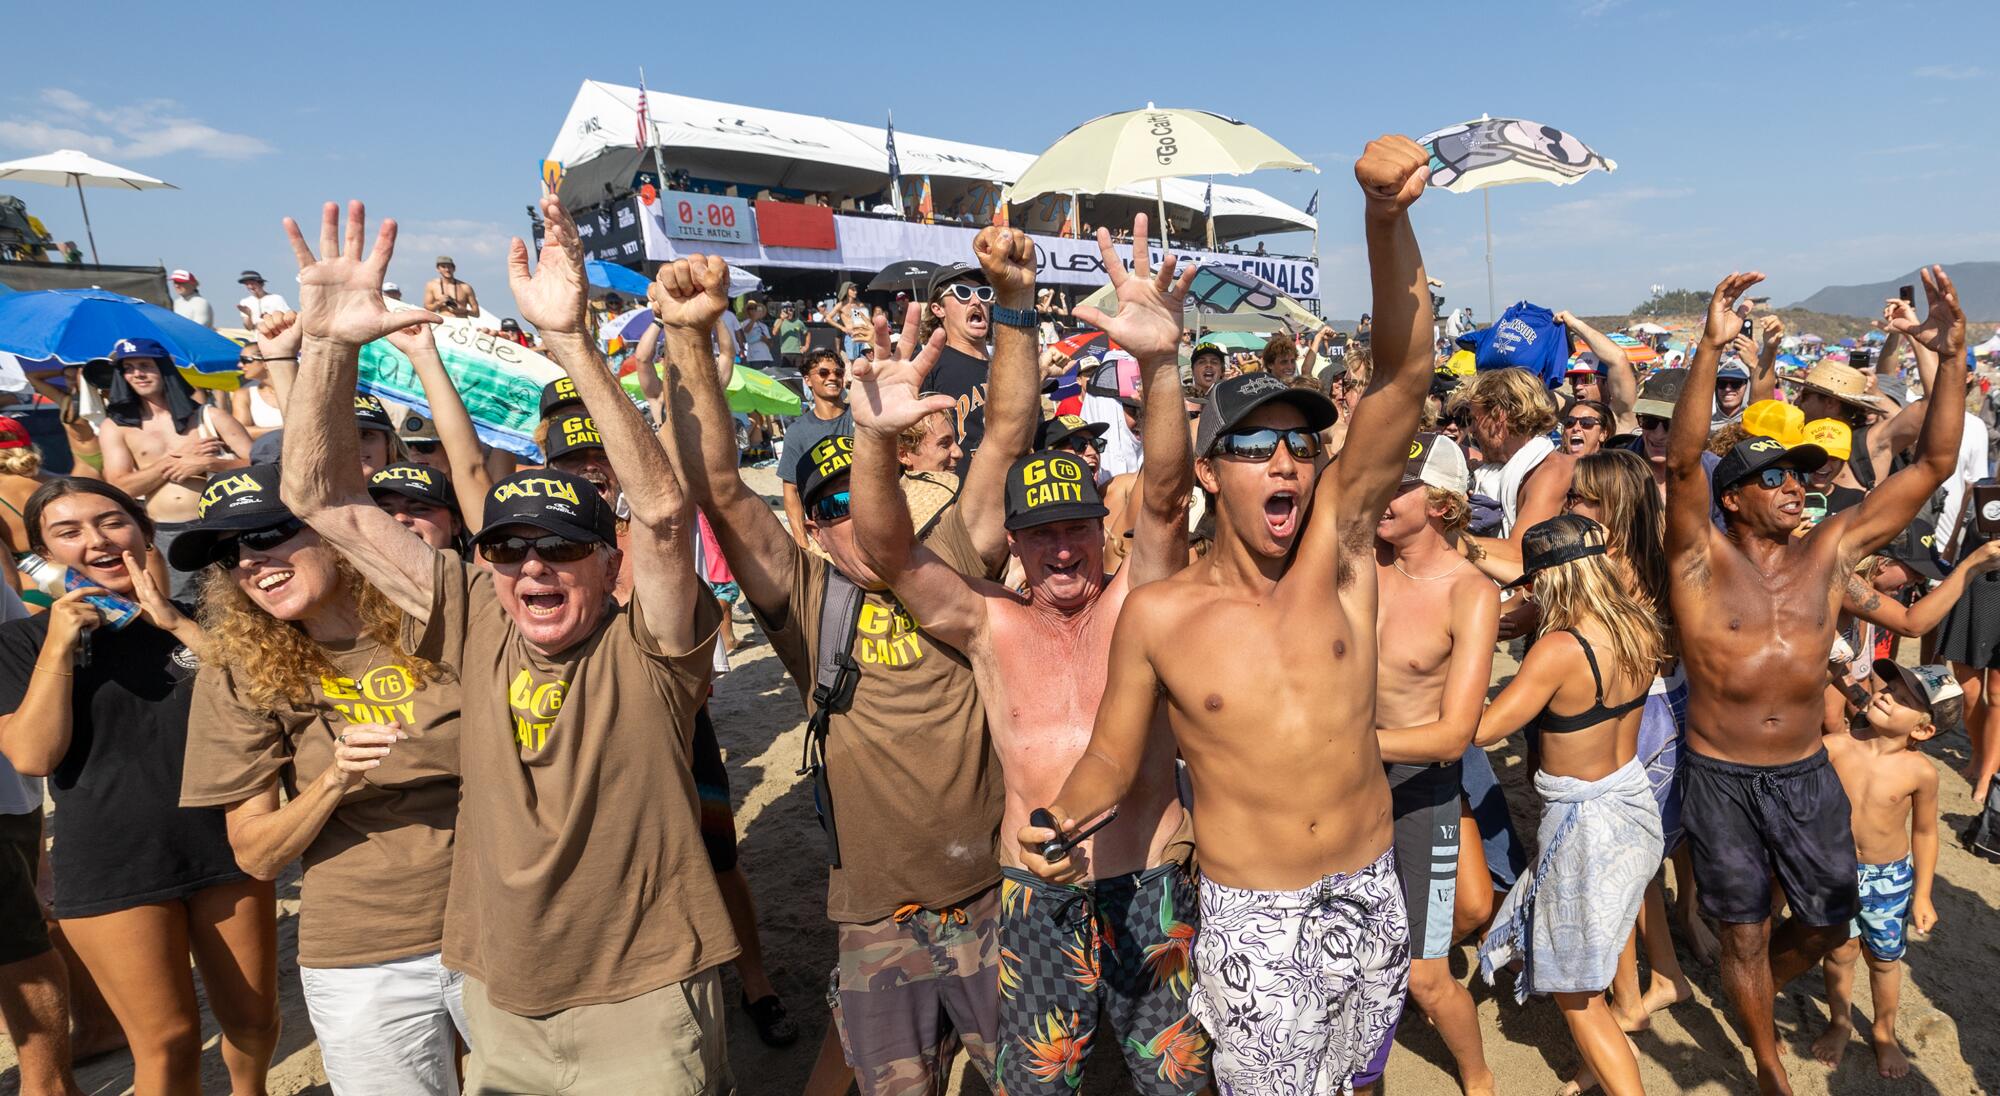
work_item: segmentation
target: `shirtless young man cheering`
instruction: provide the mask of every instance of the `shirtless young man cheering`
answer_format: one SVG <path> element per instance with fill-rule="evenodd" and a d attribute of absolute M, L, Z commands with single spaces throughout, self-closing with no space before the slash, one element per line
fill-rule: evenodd
<path fill-rule="evenodd" d="M 1911 523 L 1921 505 L 1953 473 L 1964 420 L 1964 321 L 1950 280 L 1939 267 L 1923 273 L 1930 310 L 1922 324 L 1899 316 L 1896 328 L 1941 355 L 1937 392 L 1926 410 L 1917 462 L 1885 478 L 1861 503 L 1826 518 L 1802 537 L 1794 535 L 1803 515 L 1803 477 L 1826 460 L 1818 446 L 1785 447 L 1766 437 L 1741 442 L 1714 468 L 1713 483 L 1726 525 L 1718 531 L 1709 520 L 1710 494 L 1700 459 L 1707 437 L 1718 357 L 1742 328 L 1733 303 L 1763 276 L 1734 273 L 1716 285 L 1703 337 L 1673 417 L 1668 440 L 1666 549 L 1669 555 L 1669 594 L 1689 684 L 1684 813 L 1702 911 L 1722 924 L 1721 977 L 1751 1041 L 1761 1092 L 1790 1093 L 1773 1026 L 1773 994 L 1847 938 L 1847 925 L 1859 906 L 1849 802 L 1822 746 L 1824 662 L 1831 648 L 1845 579 L 1858 559 L 1883 547 Z M 1770 879 L 1775 871 L 1792 916 L 1773 929 Z"/>
<path fill-rule="evenodd" d="M 1456 936 L 1454 917 L 1462 854 L 1460 831 L 1462 758 L 1476 731 L 1487 695 L 1499 615 L 1499 588 L 1453 548 L 1449 535 L 1465 524 L 1470 476 L 1463 452 L 1448 437 L 1421 433 L 1412 441 L 1400 488 L 1375 529 L 1376 571 L 1379 594 L 1376 722 L 1379 746 L 1390 783 L 1398 869 L 1408 914 L 1410 963 L 1409 994 L 1435 1025 L 1455 1061 L 1463 1091 L 1474 1096 L 1494 1093 L 1494 1078 L 1485 1061 L 1475 1006 L 1468 989 L 1451 975 L 1448 957 Z M 1469 846 L 1477 859 L 1468 875 L 1491 894 L 1477 835 Z"/>
<path fill-rule="evenodd" d="M 1375 738 L 1376 580 L 1371 553 L 1376 525 L 1399 485 L 1431 377 L 1431 321 L 1426 278 L 1407 210 L 1428 183 L 1427 154 L 1406 137 L 1372 141 L 1357 163 L 1374 295 L 1376 371 L 1339 461 L 1322 472 L 1317 431 L 1333 423 L 1334 407 L 1320 394 L 1258 373 L 1221 382 L 1211 393 L 1196 440 L 1196 476 L 1216 506 L 1215 544 L 1202 561 L 1130 594 L 1112 644 L 1106 685 L 1090 746 L 1049 808 L 1066 833 L 1124 800 L 1144 767 L 1156 704 L 1162 703 L 1194 787 L 1197 850 L 1203 867 L 1192 1010 L 1214 1043 L 1213 1065 L 1223 1093 L 1328 1092 L 1373 1082 L 1402 1002 L 1407 969 L 1407 924 L 1393 857 L 1390 796 Z M 1031 826 L 1017 837 L 1030 847 L 1050 835 Z"/>
<path fill-rule="evenodd" d="M 1049 803 L 1090 739 L 1115 624 L 1131 590 L 1180 570 L 1187 560 L 1185 507 L 1192 487 L 1191 454 L 1177 380 L 1180 319 L 1192 268 L 1176 282 L 1173 256 L 1154 274 L 1141 244 L 1128 274 L 1102 228 L 1097 243 L 1120 303 L 1114 316 L 1083 307 L 1078 317 L 1106 331 L 1146 369 L 1148 436 L 1156 440 L 1142 465 L 1139 509 L 1128 563 L 1107 580 L 1103 564 L 1105 508 L 1083 457 L 1049 447 L 1013 462 L 1006 475 L 1005 527 L 1026 579 L 1027 595 L 963 574 L 917 543 L 897 479 L 896 440 L 903 430 L 952 405 L 950 396 L 919 394 L 945 340 L 936 334 L 920 354 L 910 327 L 900 347 L 915 360 L 882 357 L 855 364 L 856 449 L 851 479 L 857 540 L 874 569 L 931 634 L 971 660 L 1006 781 L 1005 835 L 1029 826 L 1030 812 Z M 1011 1096 L 1069 1096 L 1099 1027 L 1100 1003 L 1141 1093 L 1181 1096 L 1207 1083 L 1206 1043 L 1186 1009 L 1195 902 L 1192 880 L 1167 853 L 1185 818 L 1177 794 L 1173 739 L 1163 721 L 1154 721 L 1135 781 L 1118 805 L 1118 819 L 1070 852 L 1075 885 L 1047 883 L 1019 866 L 1028 855 L 1012 842 L 1001 842 L 1001 1083 Z M 1016 235 L 1014 263 L 987 270 L 994 289 L 1032 296 L 1033 259 L 1030 241 Z M 1147 239 L 1144 215 L 1134 219 L 1133 239 Z"/>

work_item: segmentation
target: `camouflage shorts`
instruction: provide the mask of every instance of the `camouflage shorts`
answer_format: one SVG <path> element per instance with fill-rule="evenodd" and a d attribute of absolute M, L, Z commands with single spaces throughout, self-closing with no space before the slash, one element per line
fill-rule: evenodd
<path fill-rule="evenodd" d="M 839 962 L 833 973 L 828 1002 L 836 1013 L 843 1050 L 864 1096 L 942 1096 L 956 1049 L 961 1044 L 991 1086 L 999 1021 L 998 944 L 999 903 L 997 886 L 956 905 L 933 910 L 910 906 L 879 922 L 838 925 Z"/>

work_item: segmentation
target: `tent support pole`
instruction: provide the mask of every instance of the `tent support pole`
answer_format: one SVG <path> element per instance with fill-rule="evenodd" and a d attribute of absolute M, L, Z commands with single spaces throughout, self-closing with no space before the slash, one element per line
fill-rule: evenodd
<path fill-rule="evenodd" d="M 1157 213 L 1159 220 L 1159 234 L 1163 257 L 1169 251 L 1168 226 L 1163 189 L 1163 180 L 1156 178 Z"/>

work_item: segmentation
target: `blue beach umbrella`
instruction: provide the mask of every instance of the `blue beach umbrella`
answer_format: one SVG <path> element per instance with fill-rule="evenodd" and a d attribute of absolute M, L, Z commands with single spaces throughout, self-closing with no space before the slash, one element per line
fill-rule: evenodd
<path fill-rule="evenodd" d="M 80 365 L 107 354 L 120 338 L 151 338 L 165 346 L 185 378 L 196 387 L 234 389 L 240 381 L 238 344 L 165 308 L 99 289 L 58 289 L 0 295 L 0 349 L 32 362 L 50 358 L 67 365 Z"/>

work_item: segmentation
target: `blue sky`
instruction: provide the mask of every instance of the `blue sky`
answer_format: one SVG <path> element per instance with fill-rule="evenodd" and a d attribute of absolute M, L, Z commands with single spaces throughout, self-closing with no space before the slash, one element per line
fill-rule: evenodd
<path fill-rule="evenodd" d="M 1263 173 L 1243 179 L 1300 205 L 1319 187 L 1328 314 L 1348 318 L 1368 308 L 1351 158 L 1379 132 L 1420 133 L 1487 112 L 1562 126 L 1620 164 L 1569 189 L 1524 185 L 1493 191 L 1497 295 L 1581 312 L 1624 311 L 1656 284 L 1704 288 L 1733 268 L 1763 269 L 1780 304 L 1830 284 L 1882 280 L 1925 262 L 2000 259 L 1995 109 L 2000 103 L 2000 4 L 1879 2 L 1658 4 L 1629 0 L 1563 0 L 1533 4 L 1224 4 L 1171 1 L 1146 5 L 923 5 L 921 25 L 880 5 L 343 5 L 335 19 L 324 5 L 115 5 L 83 18 L 74 4 L 19 5 L 8 17 L 17 48 L 0 77 L 0 159 L 74 146 L 178 184 L 180 191 L 89 194 L 103 259 L 192 268 L 219 307 L 236 299 L 235 273 L 254 266 L 294 298 L 280 217 L 312 218 L 323 200 L 359 197 L 404 225 L 392 279 L 419 284 L 439 251 L 451 253 L 492 310 L 509 313 L 502 258 L 538 191 L 537 166 L 584 78 L 632 84 L 642 63 L 654 89 L 878 124 L 890 109 L 903 130 L 1037 152 L 1077 121 L 1150 101 L 1212 109 L 1251 121 L 1323 168 L 1320 176 Z M 1480 198 L 1433 191 L 1416 208 L 1418 235 L 1449 300 L 1486 313 Z M 63 237 L 84 238 L 74 192 L 3 183 Z M 1279 250 L 1306 250 L 1304 234 L 1273 239 Z"/>

